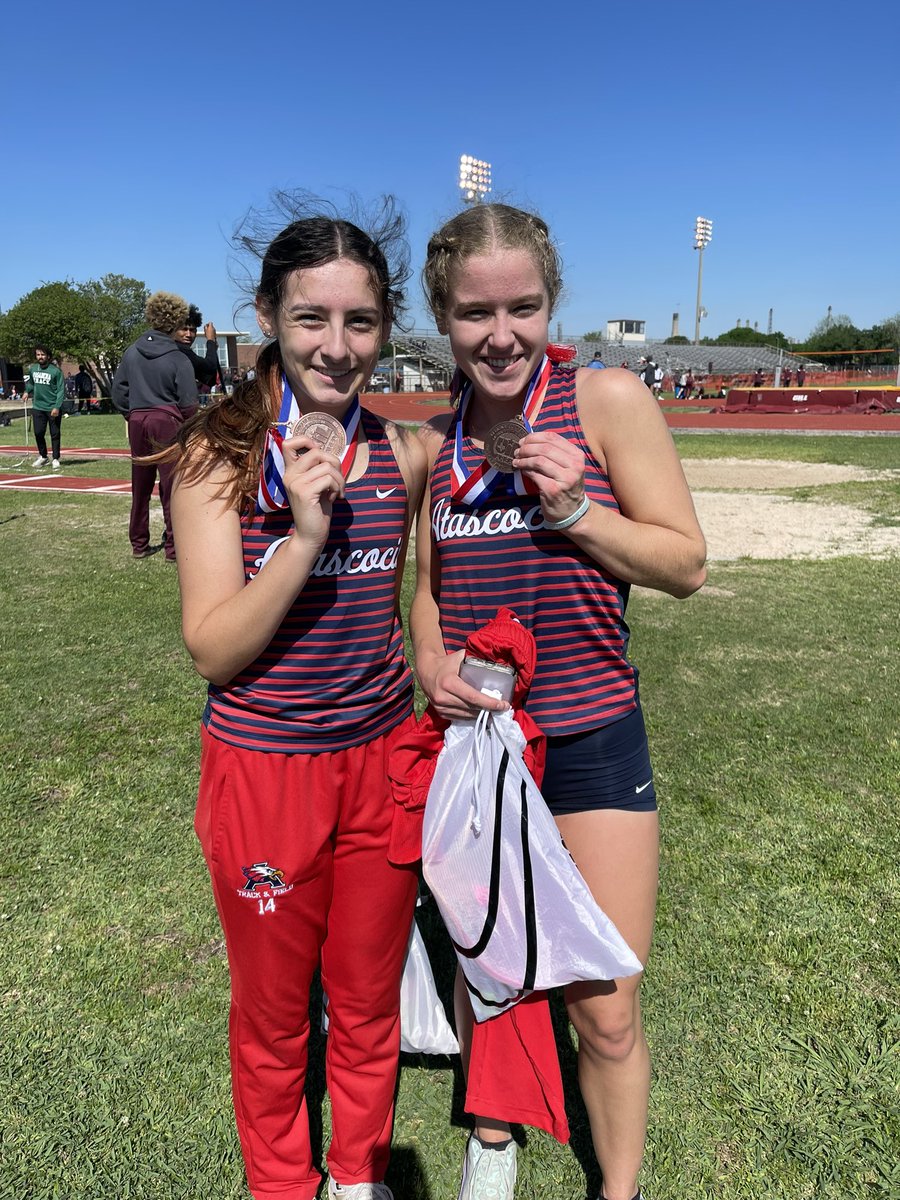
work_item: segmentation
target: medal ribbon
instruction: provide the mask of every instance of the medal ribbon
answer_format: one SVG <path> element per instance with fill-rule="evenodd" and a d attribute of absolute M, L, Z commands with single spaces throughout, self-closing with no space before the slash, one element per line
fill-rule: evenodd
<path fill-rule="evenodd" d="M 256 513 L 269 513 L 287 508 L 289 504 L 283 481 L 284 467 L 283 444 L 302 415 L 286 376 L 282 375 L 282 390 L 278 420 L 267 430 L 260 475 L 256 506 Z M 341 419 L 345 432 L 347 444 L 340 460 L 341 471 L 346 480 L 354 461 L 359 437 L 361 411 L 357 394 Z"/>
<path fill-rule="evenodd" d="M 473 391 L 473 385 L 466 377 L 460 374 L 461 389 L 457 393 L 459 400 L 453 457 L 451 467 L 451 501 L 473 506 L 486 499 L 503 486 L 508 486 L 510 475 L 490 466 L 486 458 L 471 472 L 466 468 L 463 458 L 463 427 Z M 532 431 L 531 421 L 542 402 L 552 370 L 551 359 L 545 354 L 530 379 L 526 392 L 521 419 L 527 433 Z M 538 488 L 529 480 L 525 479 L 518 470 L 512 473 L 512 487 L 516 495 L 536 494 Z"/>

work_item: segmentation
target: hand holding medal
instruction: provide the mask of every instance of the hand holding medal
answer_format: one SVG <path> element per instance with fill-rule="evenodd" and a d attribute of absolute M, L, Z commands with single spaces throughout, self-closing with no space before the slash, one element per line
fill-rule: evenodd
<path fill-rule="evenodd" d="M 283 468 L 281 485 L 289 508 L 293 516 L 295 533 L 300 537 L 318 545 L 326 540 L 330 527 L 334 503 L 344 497 L 345 482 L 337 457 L 326 452 L 311 435 L 297 431 L 282 441 Z"/>
<path fill-rule="evenodd" d="M 354 463 L 359 437 L 361 414 L 358 397 L 354 397 L 342 420 L 323 412 L 301 413 L 286 377 L 282 376 L 279 415 L 267 432 L 257 497 L 257 512 L 274 512 L 287 507 L 290 502 L 287 489 L 289 463 L 306 476 L 320 463 L 327 463 L 333 473 L 334 486 L 328 488 L 329 520 L 331 502 L 344 495 L 344 483 Z M 300 464 L 305 457 L 309 459 L 300 469 Z M 300 477 L 291 469 L 291 478 Z"/>
<path fill-rule="evenodd" d="M 459 407 L 456 423 L 453 459 L 451 464 L 452 486 L 451 494 L 454 501 L 469 505 L 477 505 L 491 496 L 498 487 L 505 487 L 504 475 L 513 474 L 513 487 L 518 494 L 534 493 L 535 487 L 514 468 L 513 460 L 518 443 L 531 429 L 531 419 L 539 409 L 551 374 L 551 363 L 546 354 L 533 373 L 527 388 L 521 417 L 496 423 L 486 434 L 484 446 L 485 459 L 473 472 L 466 467 L 463 452 L 463 430 L 472 396 L 472 383 L 464 376 L 460 377 L 461 389 L 458 394 Z"/>
<path fill-rule="evenodd" d="M 546 529 L 566 530 L 587 513 L 589 506 L 585 491 L 585 456 L 576 444 L 556 433 L 537 430 L 526 435 L 515 451 L 514 466 L 534 487 L 540 498 Z"/>
<path fill-rule="evenodd" d="M 505 474 L 514 473 L 513 461 L 519 441 L 531 431 L 528 417 L 539 409 L 550 375 L 550 364 L 572 361 L 577 353 L 576 346 L 564 346 L 552 343 L 547 345 L 544 359 L 529 384 L 523 408 L 523 416 L 510 421 L 499 422 L 490 429 L 485 440 L 485 457 L 491 467 Z"/>

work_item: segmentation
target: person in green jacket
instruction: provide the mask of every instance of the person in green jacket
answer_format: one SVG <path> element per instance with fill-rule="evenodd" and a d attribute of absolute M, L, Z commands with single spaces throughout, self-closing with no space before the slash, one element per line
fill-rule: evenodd
<path fill-rule="evenodd" d="M 35 345 L 35 362 L 28 367 L 25 379 L 25 390 L 32 398 L 34 431 L 38 454 L 32 466 L 43 467 L 50 463 L 47 453 L 45 434 L 49 423 L 52 449 L 52 470 L 60 470 L 60 430 L 62 405 L 65 395 L 65 385 L 62 371 L 52 362 L 49 349 L 44 345 Z"/>

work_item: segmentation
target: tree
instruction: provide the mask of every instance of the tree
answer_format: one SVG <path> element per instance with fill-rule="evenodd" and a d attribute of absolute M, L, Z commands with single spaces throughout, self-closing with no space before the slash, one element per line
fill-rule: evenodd
<path fill-rule="evenodd" d="M 884 319 L 875 328 L 880 331 L 881 339 L 879 342 L 879 347 L 896 347 L 900 348 L 900 311 L 892 316 Z"/>
<path fill-rule="evenodd" d="M 113 376 L 125 349 L 146 327 L 143 315 L 148 293 L 143 281 L 108 273 L 100 279 L 78 284 L 69 281 L 44 284 L 24 296 L 0 320 L 0 354 L 14 361 L 30 361 L 36 343 L 46 343 L 53 352 L 85 364 L 105 397 L 110 395 Z"/>
<path fill-rule="evenodd" d="M 711 344 L 724 345 L 758 345 L 780 347 L 788 350 L 790 344 L 785 335 L 780 331 L 767 334 L 746 326 L 737 326 L 719 335 Z"/>
<path fill-rule="evenodd" d="M 55 282 L 40 286 L 20 299 L 0 320 L 0 353 L 8 359 L 24 363 L 32 361 L 35 344 L 47 344 L 53 354 L 69 354 L 72 346 L 81 345 L 90 335 L 90 314 L 84 298 L 71 282 Z"/>
<path fill-rule="evenodd" d="M 824 317 L 819 320 L 810 332 L 807 339 L 807 343 L 826 337 L 835 327 L 855 330 L 855 326 L 848 314 L 833 314 L 829 311 Z"/>
<path fill-rule="evenodd" d="M 683 335 L 673 335 L 665 339 L 663 345 L 685 345 L 690 344 L 687 336 Z"/>
<path fill-rule="evenodd" d="M 599 331 L 591 331 L 582 335 L 582 341 L 594 342 L 606 340 L 606 334 Z"/>
<path fill-rule="evenodd" d="M 861 330 L 857 328 L 847 316 L 841 315 L 829 323 L 827 318 L 816 325 L 805 343 L 805 352 L 812 353 L 819 351 L 837 352 L 842 351 L 850 352 L 865 348 L 865 338 Z"/>
<path fill-rule="evenodd" d="M 79 286 L 79 290 L 89 307 L 91 316 L 91 347 L 73 357 L 86 362 L 105 396 L 110 394 L 113 377 L 125 350 L 147 328 L 144 313 L 149 293 L 143 281 L 108 272 L 100 281 L 91 280 Z"/>

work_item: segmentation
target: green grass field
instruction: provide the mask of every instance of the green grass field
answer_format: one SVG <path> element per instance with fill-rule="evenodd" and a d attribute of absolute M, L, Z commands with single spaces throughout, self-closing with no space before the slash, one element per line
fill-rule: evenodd
<path fill-rule="evenodd" d="M 130 459 L 110 457 L 99 459 L 83 458 L 68 452 L 74 447 L 128 450 L 127 429 L 124 419 L 117 414 L 106 415 L 72 416 L 61 423 L 62 474 L 76 477 L 130 480 Z M 30 430 L 27 452 L 0 455 L 0 472 L 13 472 L 31 475 L 35 473 L 32 464 L 36 454 Z M 0 444 L 11 446 L 25 445 L 25 429 L 23 420 L 15 419 L 8 428 L 0 429 Z"/>
<path fill-rule="evenodd" d="M 662 805 L 663 857 L 658 933 L 645 984 L 645 1010 L 655 1067 L 644 1190 L 648 1199 L 896 1200 L 900 1193 L 900 960 L 897 681 L 899 560 L 836 559 L 822 562 L 742 561 L 712 566 L 708 589 L 685 603 L 640 591 L 628 609 Z M 247 1200 L 230 1103 L 226 1039 L 227 967 L 202 857 L 192 831 L 203 689 L 180 644 L 176 574 L 161 558 L 132 561 L 127 540 L 128 499 L 1 491 L 2 623 L 0 630 L 0 825 L 7 880 L 0 904 L 0 1199 Z M 458 1074 L 449 1060 L 409 1059 L 402 1065 L 391 1177 L 398 1200 L 453 1200 L 466 1131 Z M 580 1200 L 597 1191 L 584 1116 L 574 1092 L 571 1038 L 560 1034 L 574 1136 L 569 1148 L 525 1130 L 518 1198 Z M 900 447 L 897 439 L 752 437 L 678 437 L 681 454 L 804 459 L 894 467 Z M 310 1084 L 319 1142 L 329 1131 L 318 1038 Z M 425 929 L 442 985 L 449 981 L 451 958 L 427 907 Z M 92 445 L 113 421 L 91 417 Z"/>

